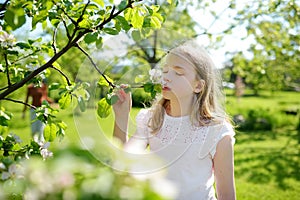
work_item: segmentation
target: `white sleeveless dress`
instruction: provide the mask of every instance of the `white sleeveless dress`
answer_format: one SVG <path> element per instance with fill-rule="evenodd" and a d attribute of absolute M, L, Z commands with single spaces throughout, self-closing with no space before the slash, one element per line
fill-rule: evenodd
<path fill-rule="evenodd" d="M 232 127 L 227 121 L 216 125 L 196 127 L 192 125 L 191 121 L 189 116 L 177 117 L 172 117 L 166 114 L 165 113 L 163 125 L 159 132 L 155 135 L 151 134 L 147 125 L 150 115 L 149 110 L 143 109 L 138 113 L 136 118 L 137 126 L 137 130 L 132 140 L 139 140 L 139 144 L 142 149 L 149 145 L 150 151 L 161 158 L 164 162 L 156 166 L 156 170 L 167 169 L 167 179 L 171 181 L 177 186 L 179 194 L 176 199 L 189 200 L 212 200 L 216 199 L 215 195 L 214 186 L 213 159 L 216 152 L 216 147 L 219 141 L 224 137 L 228 135 L 234 137 L 234 131 Z M 130 140 L 127 144 L 131 144 Z"/>

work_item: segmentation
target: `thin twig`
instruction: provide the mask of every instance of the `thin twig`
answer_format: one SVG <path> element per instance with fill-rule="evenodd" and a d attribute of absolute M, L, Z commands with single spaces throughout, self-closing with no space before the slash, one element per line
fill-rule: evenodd
<path fill-rule="evenodd" d="M 202 35 L 209 34 L 209 31 L 211 28 L 216 22 L 225 12 L 226 10 L 230 8 L 231 4 L 230 4 L 220 12 L 214 19 L 206 30 L 201 33 L 197 34 L 196 34 L 192 37 L 197 37 Z M 221 31 L 219 34 L 222 33 Z"/>
<path fill-rule="evenodd" d="M 65 10 L 58 6 L 59 9 L 63 11 L 62 12 L 69 18 L 69 21 L 70 19 L 72 23 L 75 24 L 76 24 L 76 21 L 69 16 L 66 12 Z"/>
<path fill-rule="evenodd" d="M 66 32 L 67 36 L 69 40 L 71 39 L 71 35 L 70 34 L 66 23 L 64 19 L 62 19 Z"/>
<path fill-rule="evenodd" d="M 99 30 L 103 29 L 104 25 L 111 21 L 113 18 L 117 16 L 125 10 L 130 7 L 131 7 L 134 1 L 130 0 L 128 2 L 128 3 L 125 8 L 122 9 L 115 13 L 114 14 L 115 9 L 115 5 L 112 9 L 112 12 L 111 12 L 109 17 L 103 21 L 99 25 L 94 28 L 99 29 L 101 29 Z"/>
<path fill-rule="evenodd" d="M 85 12 L 85 11 L 90 3 L 90 0 L 88 0 L 88 1 L 83 9 L 82 13 L 81 14 L 74 25 L 77 26 L 78 26 L 79 23 L 83 20 L 83 16 Z"/>
<path fill-rule="evenodd" d="M 85 54 L 88 58 L 93 66 L 101 75 L 112 88 L 115 88 L 116 87 L 112 82 L 111 83 L 99 68 L 98 68 L 93 60 L 88 53 L 77 44 L 77 48 Z"/>
<path fill-rule="evenodd" d="M 50 67 L 54 69 L 59 72 L 63 77 L 64 75 L 65 80 L 66 79 L 68 86 L 71 86 L 72 85 L 68 77 L 66 77 L 68 76 L 64 74 L 61 70 L 57 68 L 52 65 Z"/>
<path fill-rule="evenodd" d="M 18 62 L 31 56 L 35 54 L 36 53 L 38 52 L 36 51 L 33 52 L 29 54 L 19 58 L 11 63 L 11 65 L 12 65 Z"/>
<path fill-rule="evenodd" d="M 55 27 L 52 40 L 52 45 L 51 46 L 53 47 L 54 53 L 55 55 L 57 53 L 56 46 L 56 41 L 57 29 L 59 28 Z"/>
<path fill-rule="evenodd" d="M 0 91 L 7 89 L 9 86 L 4 86 L 6 87 L 0 88 Z"/>
<path fill-rule="evenodd" d="M 11 85 L 9 73 L 9 69 L 8 65 L 9 67 L 7 55 L 8 54 L 4 53 L 5 62 L 6 66 L 6 74 L 9 88 Z"/>
<path fill-rule="evenodd" d="M 11 101 L 15 103 L 19 103 L 27 106 L 33 109 L 36 109 L 36 107 L 27 103 L 26 103 L 22 101 L 12 99 L 8 98 L 4 98 L 1 100 L 4 100 Z"/>

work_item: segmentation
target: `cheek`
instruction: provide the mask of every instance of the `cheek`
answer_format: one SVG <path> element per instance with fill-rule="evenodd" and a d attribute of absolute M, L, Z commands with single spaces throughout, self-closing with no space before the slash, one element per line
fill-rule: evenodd
<path fill-rule="evenodd" d="M 188 80 L 184 78 L 180 79 L 182 80 L 176 82 L 174 86 L 174 87 L 176 90 L 177 91 L 181 93 L 191 93 L 193 91 L 193 87 L 191 82 Z"/>

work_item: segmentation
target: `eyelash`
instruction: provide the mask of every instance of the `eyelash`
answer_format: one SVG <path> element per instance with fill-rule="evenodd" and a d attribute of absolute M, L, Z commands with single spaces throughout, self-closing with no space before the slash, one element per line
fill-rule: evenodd
<path fill-rule="evenodd" d="M 180 72 L 176 72 L 174 69 L 176 75 L 182 76 L 183 74 L 184 76 L 184 74 Z M 163 70 L 162 73 L 168 73 L 169 70 Z"/>

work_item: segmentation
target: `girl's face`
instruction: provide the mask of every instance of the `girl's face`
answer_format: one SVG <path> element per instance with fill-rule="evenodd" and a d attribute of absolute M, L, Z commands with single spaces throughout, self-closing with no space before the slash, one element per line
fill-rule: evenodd
<path fill-rule="evenodd" d="M 162 94 L 165 99 L 171 100 L 176 100 L 180 102 L 187 100 L 190 101 L 194 94 L 198 84 L 198 82 L 196 79 L 196 72 L 192 64 L 179 55 L 171 53 L 166 56 L 166 63 L 163 68 L 163 80 L 164 82 L 163 87 Z"/>

